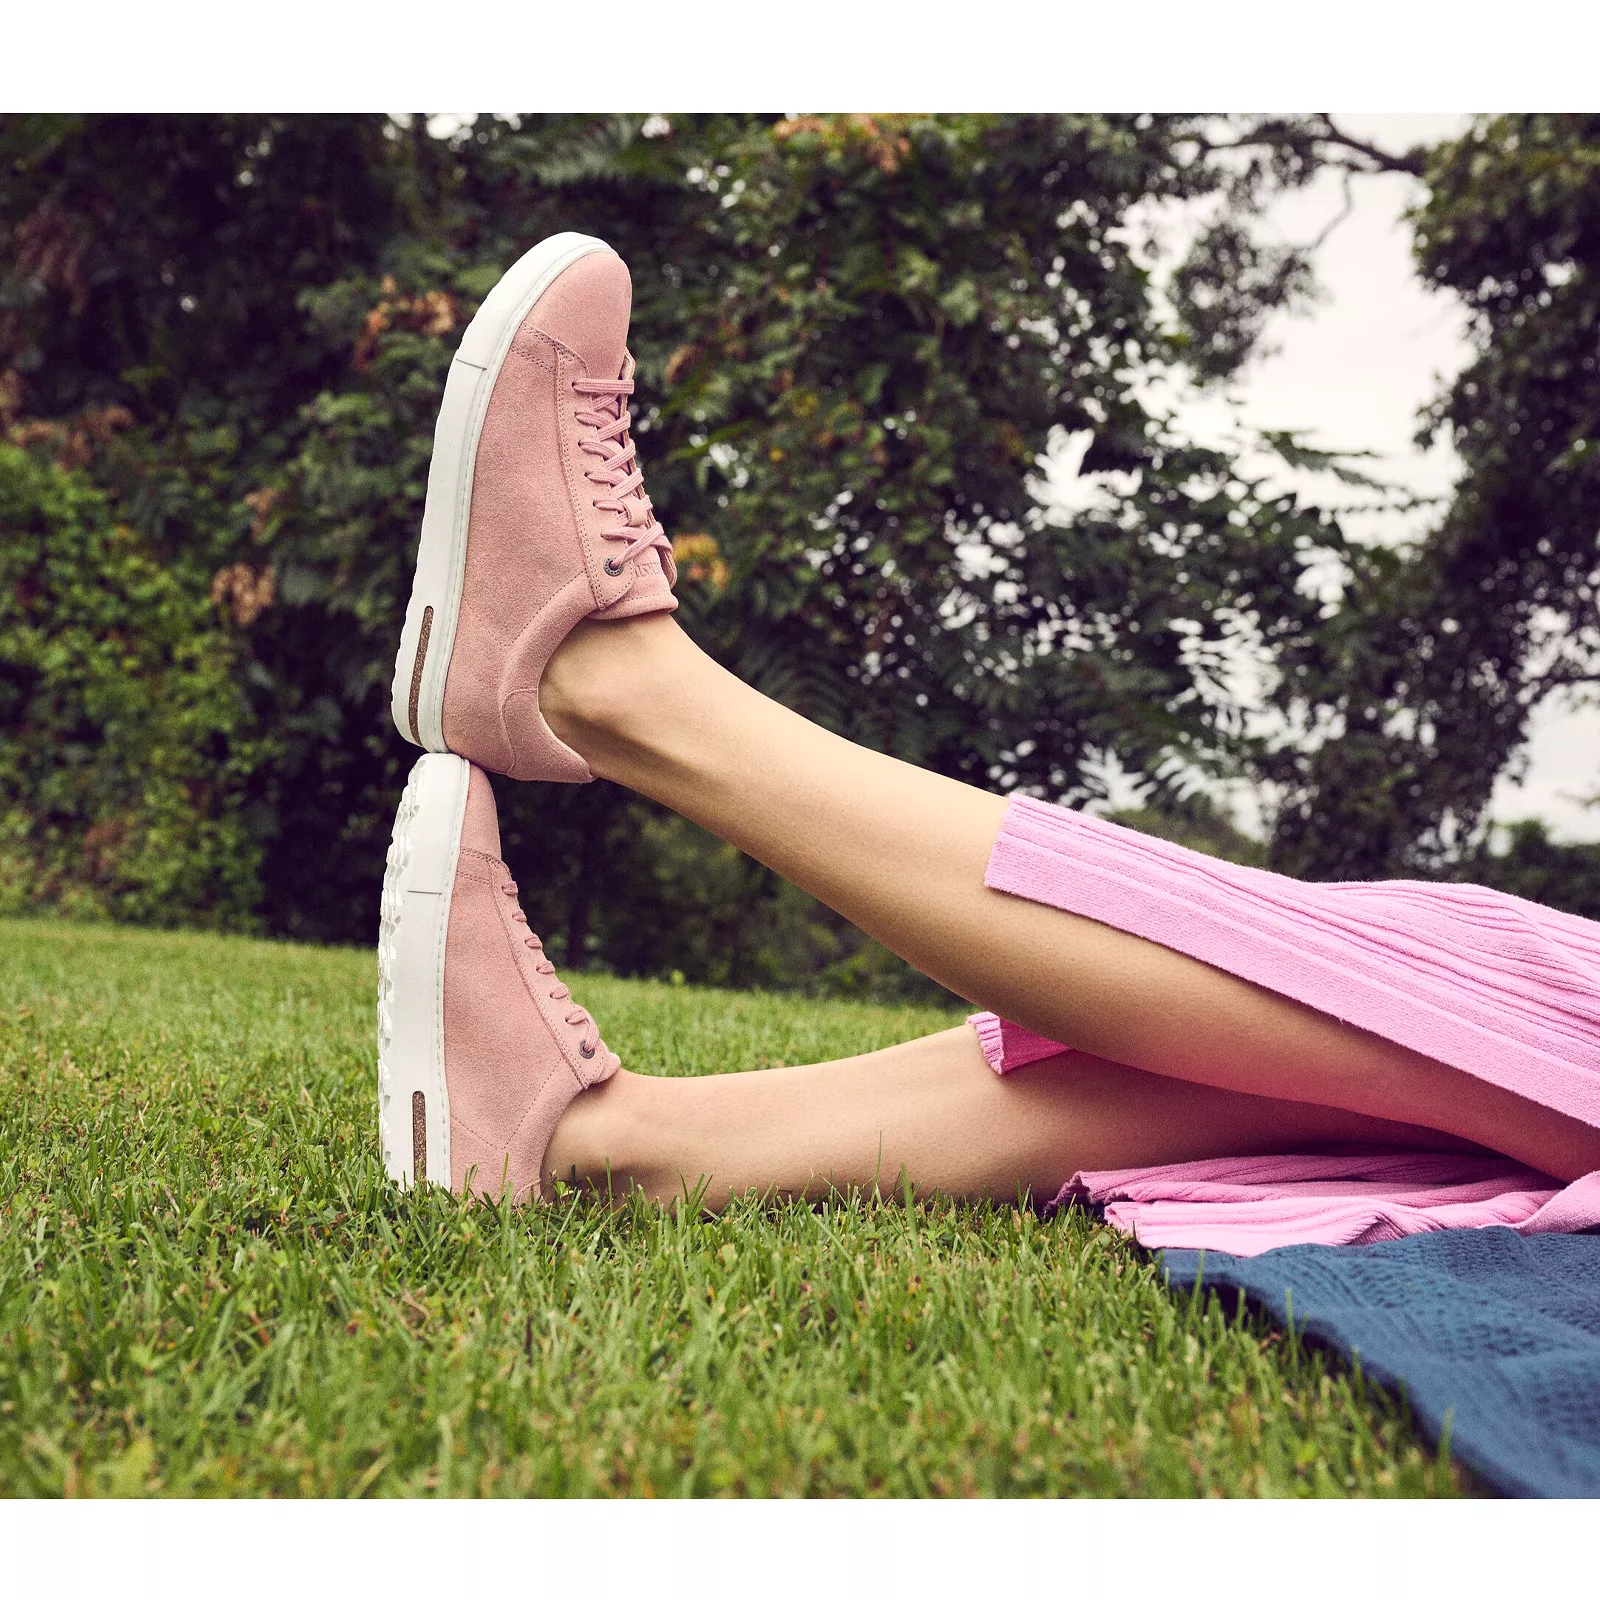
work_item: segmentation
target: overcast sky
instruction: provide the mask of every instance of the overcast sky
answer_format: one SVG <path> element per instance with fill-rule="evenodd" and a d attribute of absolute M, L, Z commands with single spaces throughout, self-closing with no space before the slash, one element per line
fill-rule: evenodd
<path fill-rule="evenodd" d="M 1280 349 L 1245 372 L 1236 395 L 1242 417 L 1256 425 L 1304 430 L 1309 441 L 1330 448 L 1374 450 L 1388 475 L 1423 494 L 1446 493 L 1458 468 L 1453 450 L 1435 448 L 1424 454 L 1412 445 L 1417 412 L 1468 360 L 1464 317 L 1451 295 L 1425 290 L 1412 267 L 1409 230 L 1401 216 L 1421 187 L 1401 174 L 1358 178 L 1352 186 L 1354 209 L 1320 247 L 1315 266 L 1327 298 L 1307 316 L 1276 318 L 1266 341 Z M 1530 748 L 1531 768 L 1520 786 L 1501 781 L 1493 805 L 1498 820 L 1540 816 L 1564 839 L 1600 839 L 1600 807 L 1583 807 L 1579 798 L 1600 788 L 1600 711 L 1550 707 L 1536 722 Z M 1344 130 L 1395 151 L 1457 135 L 1471 121 L 1467 114 L 1362 114 L 1335 116 Z M 1330 175 L 1282 203 L 1268 220 L 1284 240 L 1313 240 L 1344 204 L 1340 183 Z M 1185 426 L 1204 438 L 1229 425 L 1229 406 L 1219 398 L 1186 401 L 1179 409 Z"/>

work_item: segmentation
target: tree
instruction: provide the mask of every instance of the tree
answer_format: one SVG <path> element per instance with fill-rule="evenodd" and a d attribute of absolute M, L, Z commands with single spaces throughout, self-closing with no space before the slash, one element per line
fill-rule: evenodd
<path fill-rule="evenodd" d="M 279 548 L 281 477 L 314 426 L 314 402 L 346 381 L 352 353 L 315 336 L 303 299 L 343 279 L 367 274 L 426 227 L 453 163 L 428 140 L 406 140 L 375 118 L 222 117 L 33 117 L 0 119 L 0 221 L 9 269 L 0 285 L 0 387 L 14 439 L 94 480 L 108 495 L 112 513 L 227 642 L 241 701 L 232 725 L 216 729 L 213 755 L 231 778 L 229 801 L 247 821 L 253 907 L 277 930 L 347 938 L 366 920 L 382 794 L 402 770 L 363 698 L 388 613 L 345 576 L 355 567 L 398 570 L 411 529 L 392 524 L 393 550 L 311 553 L 316 567 Z M 274 896 L 279 881 L 296 882 L 294 897 Z M 107 581 L 92 564 L 79 582 Z M 136 787 L 124 799 L 130 813 L 140 806 Z M 416 469 L 402 456 L 395 482 Z"/>
<path fill-rule="evenodd" d="M 1263 498 L 1239 478 L 1227 456 L 1188 445 L 1140 400 L 1142 376 L 1188 357 L 1193 342 L 1159 317 L 1148 274 L 1123 235 L 1133 207 L 1146 196 L 1190 197 L 1221 189 L 1225 173 L 1184 156 L 1190 124 L 1179 118 L 805 118 L 748 130 L 693 180 L 716 202 L 705 223 L 714 248 L 659 280 L 685 330 L 658 371 L 665 400 L 646 417 L 668 509 L 726 559 L 731 582 L 699 589 L 693 617 L 702 635 L 741 676 L 849 736 L 958 777 L 1079 802 L 1100 793 L 1092 762 L 1109 751 L 1162 788 L 1187 769 L 1237 762 L 1244 747 L 1232 702 L 1219 686 L 1230 646 L 1243 634 L 1273 652 L 1317 623 L 1317 607 L 1300 586 L 1311 545 L 1339 543 L 1336 530 L 1288 498 Z M 1036 474 L 1053 437 L 1089 434 L 1083 472 L 1119 474 L 1116 497 L 1075 517 L 1052 515 L 1038 500 Z"/>
<path fill-rule="evenodd" d="M 1248 357 L 1265 312 L 1305 289 L 1294 262 L 1239 240 L 1263 197 L 1316 171 L 1327 129 L 1239 122 L 1248 155 L 1218 153 L 1215 117 L 765 117 L 483 119 L 445 139 L 381 118 L 8 119 L 0 123 L 0 222 L 11 267 L 0 286 L 0 381 L 15 436 L 44 456 L 87 438 L 70 462 L 226 635 L 240 697 L 232 796 L 261 860 L 259 914 L 271 929 L 324 939 L 367 937 L 394 796 L 412 754 L 387 725 L 387 687 L 420 513 L 434 409 L 454 338 L 499 271 L 544 233 L 575 227 L 615 242 L 634 270 L 641 444 L 651 491 L 684 559 L 683 620 L 718 657 L 757 686 L 851 736 L 957 776 L 1079 803 L 1099 793 L 1096 760 L 1110 752 L 1173 801 L 1196 773 L 1245 771 L 1258 752 L 1223 681 L 1240 647 L 1287 667 L 1316 653 L 1325 622 L 1302 580 L 1307 560 L 1345 547 L 1329 517 L 1243 480 L 1228 455 L 1189 444 L 1144 400 L 1147 376 L 1183 363 L 1216 382 Z M 672 876 L 658 853 L 720 849 L 672 827 L 643 827 L 640 803 L 602 785 L 575 791 L 503 785 L 505 834 L 538 922 L 567 928 L 569 964 L 592 948 L 629 970 L 679 965 L 636 929 L 673 926 Z M 1213 197 L 1222 208 L 1164 308 L 1131 233 L 1137 207 L 1149 197 Z M 1037 493 L 1041 460 L 1067 434 L 1088 437 L 1082 469 L 1115 489 L 1073 517 L 1048 512 Z M 854 960 L 850 946 L 772 936 L 814 969 Z M 764 873 L 724 879 L 746 908 L 778 905 Z"/>
<path fill-rule="evenodd" d="M 1460 297 L 1470 315 L 1475 357 L 1425 416 L 1419 443 L 1441 433 L 1456 446 L 1464 470 L 1439 525 L 1412 550 L 1369 553 L 1358 566 L 1340 618 L 1285 692 L 1323 700 L 1337 736 L 1317 750 L 1285 752 L 1276 771 L 1289 791 L 1276 842 L 1277 864 L 1326 876 L 1370 877 L 1409 872 L 1471 872 L 1485 861 L 1486 809 L 1496 777 L 1516 763 L 1534 708 L 1555 694 L 1590 697 L 1600 682 L 1600 435 L 1600 117 L 1530 115 L 1479 119 L 1467 136 L 1430 152 L 1424 170 L 1428 193 L 1414 216 L 1419 267 L 1429 282 Z"/>

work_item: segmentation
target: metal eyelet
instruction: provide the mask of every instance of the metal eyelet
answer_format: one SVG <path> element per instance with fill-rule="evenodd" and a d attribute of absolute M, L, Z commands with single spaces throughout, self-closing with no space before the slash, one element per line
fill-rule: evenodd
<path fill-rule="evenodd" d="M 603 564 L 605 573 L 613 577 L 621 576 L 622 568 L 620 563 L 611 558 L 607 558 Z"/>
<path fill-rule="evenodd" d="M 580 1055 L 585 1059 L 592 1059 L 597 1051 L 593 1048 L 587 1047 L 580 1043 L 579 1048 Z"/>

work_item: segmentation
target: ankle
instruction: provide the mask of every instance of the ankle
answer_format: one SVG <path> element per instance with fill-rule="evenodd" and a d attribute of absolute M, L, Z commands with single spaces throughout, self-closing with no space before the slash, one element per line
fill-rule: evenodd
<path fill-rule="evenodd" d="M 608 753 L 623 750 L 647 737 L 654 721 L 645 702 L 655 705 L 659 696 L 641 694 L 641 686 L 658 687 L 682 671 L 687 658 L 700 652 L 670 617 L 658 614 L 616 622 L 587 620 L 574 627 L 555 652 L 544 673 L 539 692 L 540 709 L 555 735 L 585 758 L 603 776 Z"/>
<path fill-rule="evenodd" d="M 640 1078 L 621 1068 L 610 1079 L 577 1095 L 563 1114 L 551 1138 L 544 1161 L 546 1186 L 559 1182 L 604 1192 L 609 1188 L 619 1199 L 630 1192 L 632 1104 Z"/>

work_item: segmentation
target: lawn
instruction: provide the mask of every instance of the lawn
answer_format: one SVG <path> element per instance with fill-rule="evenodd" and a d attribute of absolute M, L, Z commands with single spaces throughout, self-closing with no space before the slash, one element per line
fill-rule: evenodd
<path fill-rule="evenodd" d="M 0 1207 L 0 1484 L 9 1495 L 1402 1494 L 1459 1494 L 1464 1482 L 1411 1428 L 1402 1408 L 1327 1356 L 1207 1297 L 1170 1296 L 1145 1254 L 1075 1211 L 1044 1218 L 1005 1207 L 850 1197 L 820 1207 L 742 1205 L 718 1219 L 570 1202 L 518 1211 L 390 1188 L 380 1165 L 375 1122 L 374 958 L 367 952 L 45 922 L 0 922 Z M 576 989 L 630 1067 L 666 1073 L 715 1072 L 854 1053 L 947 1025 L 949 1013 L 584 977 Z"/>

